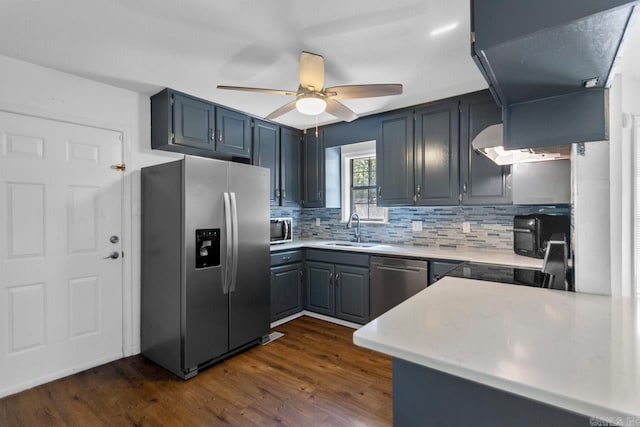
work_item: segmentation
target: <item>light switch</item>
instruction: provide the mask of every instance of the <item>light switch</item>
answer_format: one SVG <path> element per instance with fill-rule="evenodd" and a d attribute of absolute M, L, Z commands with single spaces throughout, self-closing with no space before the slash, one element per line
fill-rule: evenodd
<path fill-rule="evenodd" d="M 463 224 L 462 229 L 463 233 L 469 233 L 471 232 L 470 223 L 468 222 L 463 222 Z"/>
<path fill-rule="evenodd" d="M 422 231 L 423 229 L 423 225 L 422 221 L 412 221 L 412 230 L 415 231 Z"/>
<path fill-rule="evenodd" d="M 316 218 L 315 220 L 315 224 L 316 226 L 320 226 L 321 224 L 321 220 L 320 218 Z"/>

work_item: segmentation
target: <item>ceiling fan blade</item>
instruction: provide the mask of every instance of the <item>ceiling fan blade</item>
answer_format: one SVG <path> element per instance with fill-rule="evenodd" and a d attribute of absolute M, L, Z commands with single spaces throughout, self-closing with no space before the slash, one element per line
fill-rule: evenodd
<path fill-rule="evenodd" d="M 245 87 L 232 86 L 218 85 L 217 87 L 218 89 L 231 90 L 254 92 L 266 93 L 282 95 L 287 95 L 296 96 L 298 92 L 286 90 L 272 89 Z"/>
<path fill-rule="evenodd" d="M 290 102 L 277 109 L 264 118 L 267 120 L 274 119 L 287 113 L 292 110 L 296 108 L 296 101 L 298 100 L 294 100 Z"/>
<path fill-rule="evenodd" d="M 355 120 L 359 116 L 346 106 L 338 101 L 334 99 L 326 99 L 326 112 L 338 118 L 348 122 Z"/>
<path fill-rule="evenodd" d="M 366 85 L 355 85 L 337 86 L 328 88 L 324 91 L 328 96 L 334 99 L 341 99 L 360 98 L 396 95 L 402 94 L 403 90 L 402 84 L 368 84 Z M 335 92 L 335 96 L 331 94 Z"/>
<path fill-rule="evenodd" d="M 324 68 L 324 61 L 322 56 L 304 51 L 302 51 L 300 55 L 299 72 L 300 88 L 307 91 L 311 86 L 314 91 L 322 91 L 324 84 L 324 77 L 325 73 Z"/>

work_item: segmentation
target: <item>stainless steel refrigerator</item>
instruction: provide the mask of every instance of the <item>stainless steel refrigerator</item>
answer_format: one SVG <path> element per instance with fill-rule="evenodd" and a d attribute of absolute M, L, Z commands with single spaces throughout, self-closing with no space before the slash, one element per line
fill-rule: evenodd
<path fill-rule="evenodd" d="M 254 166 L 189 156 L 184 159 L 142 169 L 141 180 L 142 210 L 141 214 L 142 236 L 141 340 L 142 354 L 185 380 L 194 377 L 200 369 L 267 339 L 270 329 L 269 246 L 269 170 Z"/>

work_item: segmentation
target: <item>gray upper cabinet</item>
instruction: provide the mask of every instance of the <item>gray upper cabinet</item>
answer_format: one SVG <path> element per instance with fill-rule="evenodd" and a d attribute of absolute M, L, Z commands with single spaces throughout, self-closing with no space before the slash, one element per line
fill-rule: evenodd
<path fill-rule="evenodd" d="M 302 175 L 300 166 L 301 164 L 301 156 L 302 134 L 300 131 L 283 127 L 281 130 L 281 146 L 280 150 L 281 156 L 280 182 L 281 198 L 281 204 L 284 206 L 300 206 L 301 200 Z"/>
<path fill-rule="evenodd" d="M 221 107 L 217 107 L 216 116 L 216 152 L 228 154 L 234 156 L 249 158 L 251 155 L 251 121 L 250 117 L 241 113 Z"/>
<path fill-rule="evenodd" d="M 200 101 L 190 97 L 177 94 L 172 96 L 173 106 L 174 138 L 174 143 L 183 146 L 208 150 L 212 150 L 214 146 L 212 138 L 215 122 L 215 108 L 212 104 Z"/>
<path fill-rule="evenodd" d="M 280 196 L 280 130 L 278 126 L 261 120 L 254 120 L 254 129 L 253 164 L 270 169 L 270 204 L 279 204 Z"/>
<path fill-rule="evenodd" d="M 235 158 L 249 159 L 251 155 L 251 144 L 252 140 L 251 125 L 251 118 L 245 114 L 219 106 L 211 102 L 182 93 L 167 88 L 151 97 L 151 148 L 196 155 L 231 160 Z"/>
<path fill-rule="evenodd" d="M 322 135 L 322 130 L 316 138 L 315 131 L 308 131 L 304 136 L 303 159 L 304 180 L 303 195 L 303 208 L 312 207 L 316 208 L 320 207 L 324 207 L 324 147 Z"/>
<path fill-rule="evenodd" d="M 416 135 L 415 148 L 415 183 L 416 205 L 457 205 L 459 201 L 459 173 L 458 162 L 459 140 L 459 100 L 454 100 L 439 103 L 416 110 L 415 131 Z"/>
<path fill-rule="evenodd" d="M 380 131 L 376 146 L 377 167 L 376 176 L 378 188 L 378 206 L 393 206 L 412 205 L 414 201 L 414 124 L 412 111 L 395 112 L 383 116 L 380 121 Z"/>
<path fill-rule="evenodd" d="M 486 205 L 511 204 L 511 189 L 509 184 L 510 166 L 499 166 L 484 156 L 475 152 L 472 148 L 471 143 L 476 136 L 489 125 L 501 123 L 501 110 L 487 91 L 462 98 L 460 120 L 460 157 L 462 197 L 463 204 L 472 205 Z"/>

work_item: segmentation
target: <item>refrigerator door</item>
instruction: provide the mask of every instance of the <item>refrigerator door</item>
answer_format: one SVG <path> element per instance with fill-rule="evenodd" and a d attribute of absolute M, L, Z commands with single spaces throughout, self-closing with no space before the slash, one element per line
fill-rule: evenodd
<path fill-rule="evenodd" d="M 229 293 L 229 332 L 230 348 L 234 349 L 264 336 L 270 332 L 270 266 L 270 222 L 269 199 L 269 169 L 234 163 L 229 163 L 229 192 L 235 196 L 235 213 L 237 232 L 234 252 L 237 256 L 234 262 L 236 266 Z"/>
<path fill-rule="evenodd" d="M 228 323 L 228 296 L 224 292 L 225 284 L 223 279 L 228 258 L 227 249 L 228 231 L 225 224 L 226 217 L 224 195 L 227 190 L 227 178 L 228 162 L 185 156 L 185 197 L 184 201 L 185 229 L 185 265 L 186 279 L 182 291 L 183 310 L 182 314 L 183 336 L 184 342 L 183 369 L 189 369 L 223 354 L 229 350 Z M 220 253 L 219 265 L 196 268 L 196 258 L 199 248 L 196 247 L 196 230 L 220 229 L 219 245 Z"/>

